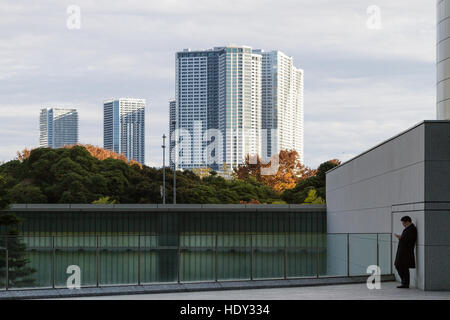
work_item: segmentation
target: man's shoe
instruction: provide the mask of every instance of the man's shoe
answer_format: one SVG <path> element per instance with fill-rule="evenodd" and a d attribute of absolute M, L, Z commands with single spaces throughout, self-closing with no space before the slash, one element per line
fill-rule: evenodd
<path fill-rule="evenodd" d="M 397 288 L 409 288 L 409 286 L 403 285 L 399 285 L 401 286 L 397 286 Z"/>

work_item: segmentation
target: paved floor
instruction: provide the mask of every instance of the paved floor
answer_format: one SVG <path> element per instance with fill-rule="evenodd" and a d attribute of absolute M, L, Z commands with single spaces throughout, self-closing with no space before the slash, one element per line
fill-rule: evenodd
<path fill-rule="evenodd" d="M 426 292 L 416 289 L 397 289 L 398 282 L 382 282 L 380 290 L 368 290 L 366 284 L 337 285 L 327 286 L 288 288 L 264 289 L 236 290 L 202 292 L 172 293 L 116 296 L 91 297 L 87 298 L 75 298 L 73 299 L 104 300 L 205 300 L 406 300 L 450 300 L 450 292 Z"/>

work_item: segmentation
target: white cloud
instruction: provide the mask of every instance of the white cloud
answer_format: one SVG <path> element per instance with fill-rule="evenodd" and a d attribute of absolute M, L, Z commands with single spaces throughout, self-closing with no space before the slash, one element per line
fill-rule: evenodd
<path fill-rule="evenodd" d="M 377 5 L 381 8 L 382 29 L 377 31 L 366 29 L 366 8 L 374 3 L 364 0 L 344 0 L 333 2 L 322 0 L 231 0 L 96 1 L 78 0 L 81 11 L 82 26 L 80 30 L 68 30 L 66 26 L 68 0 L 42 0 L 38 2 L 3 0 L 0 22 L 0 160 L 13 159 L 17 148 L 36 145 L 38 138 L 37 124 L 40 106 L 77 106 L 80 116 L 80 141 L 102 145 L 102 101 L 106 98 L 128 96 L 147 99 L 147 162 L 157 166 L 161 163 L 160 136 L 168 131 L 168 100 L 174 96 L 174 53 L 184 48 L 208 48 L 232 43 L 243 44 L 268 50 L 279 49 L 294 57 L 296 66 L 305 69 L 305 153 L 307 165 L 316 166 L 327 159 L 349 157 L 425 118 L 434 118 L 435 4 L 424 0 L 402 1 L 378 0 Z M 14 143 L 8 143 L 10 135 L 14 135 Z"/>

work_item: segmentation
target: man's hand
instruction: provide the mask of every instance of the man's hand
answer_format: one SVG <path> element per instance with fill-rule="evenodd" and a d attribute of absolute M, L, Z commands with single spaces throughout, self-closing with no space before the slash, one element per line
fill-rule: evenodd
<path fill-rule="evenodd" d="M 395 236 L 398 237 L 396 238 L 400 240 L 401 236 L 402 235 L 395 234 Z"/>

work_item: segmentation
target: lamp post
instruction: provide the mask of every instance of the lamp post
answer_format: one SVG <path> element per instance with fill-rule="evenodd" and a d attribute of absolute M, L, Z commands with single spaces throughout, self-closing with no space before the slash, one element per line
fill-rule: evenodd
<path fill-rule="evenodd" d="M 166 182 L 165 175 L 165 149 L 166 147 L 165 142 L 166 136 L 164 133 L 162 137 L 163 139 L 162 149 L 163 153 L 163 193 L 163 204 L 166 204 L 166 191 L 165 180 Z"/>
<path fill-rule="evenodd" d="M 177 156 L 178 151 L 177 142 L 177 137 L 176 120 L 173 120 L 172 123 L 175 136 L 174 139 L 175 143 L 174 144 L 174 160 L 173 158 L 174 166 L 173 185 L 173 204 L 176 204 L 176 179 L 177 161 Z"/>

